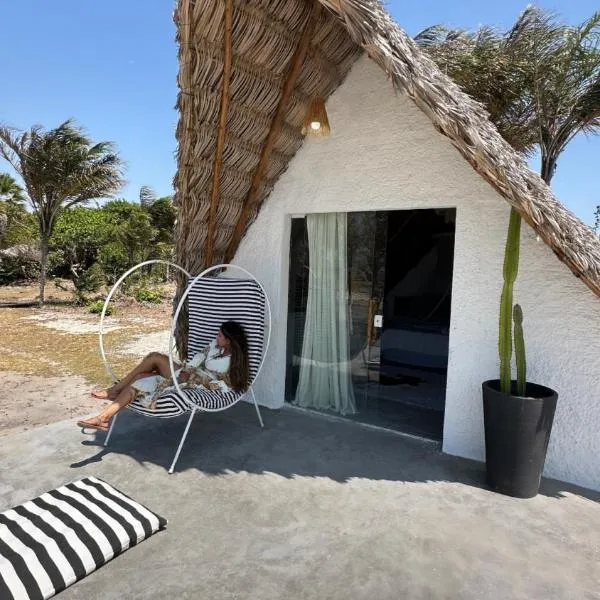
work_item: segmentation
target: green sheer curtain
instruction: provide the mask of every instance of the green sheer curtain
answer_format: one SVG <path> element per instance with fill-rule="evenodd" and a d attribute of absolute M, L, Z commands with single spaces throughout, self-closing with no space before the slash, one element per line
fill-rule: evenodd
<path fill-rule="evenodd" d="M 330 410 L 344 415 L 356 413 L 356 407 L 351 377 L 349 346 L 348 277 L 347 260 L 347 213 L 342 213 L 307 215 L 307 226 L 309 249 L 309 279 L 307 307 L 299 381 L 294 402 L 302 407 Z"/>

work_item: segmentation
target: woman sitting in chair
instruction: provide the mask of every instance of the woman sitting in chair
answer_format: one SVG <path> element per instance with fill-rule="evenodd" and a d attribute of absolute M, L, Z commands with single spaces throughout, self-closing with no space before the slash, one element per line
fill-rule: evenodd
<path fill-rule="evenodd" d="M 229 321 L 222 324 L 216 339 L 206 348 L 194 356 L 187 365 L 176 365 L 176 377 L 181 389 L 201 389 L 242 392 L 248 388 L 249 380 L 248 344 L 244 329 L 236 321 Z M 91 393 L 96 398 L 114 400 L 100 414 L 89 419 L 76 422 L 79 427 L 103 431 L 108 431 L 112 417 L 133 401 L 137 400 L 146 408 L 153 408 L 160 394 L 176 391 L 171 375 L 168 355 L 155 352 L 148 355 L 128 375 L 108 389 Z"/>

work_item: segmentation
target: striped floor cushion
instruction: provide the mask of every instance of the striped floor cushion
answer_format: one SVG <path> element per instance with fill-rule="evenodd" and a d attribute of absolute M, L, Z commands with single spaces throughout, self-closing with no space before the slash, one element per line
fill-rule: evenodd
<path fill-rule="evenodd" d="M 28 502 L 0 514 L 0 600 L 35 600 L 49 598 L 81 579 L 127 549 L 166 527 L 167 521 L 100 479 L 89 477 L 48 492 Z"/>

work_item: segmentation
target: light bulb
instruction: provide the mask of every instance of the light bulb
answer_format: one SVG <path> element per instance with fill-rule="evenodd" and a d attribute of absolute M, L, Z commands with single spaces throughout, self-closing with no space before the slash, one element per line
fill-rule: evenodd
<path fill-rule="evenodd" d="M 321 127 L 321 123 L 318 121 L 312 121 L 310 125 L 311 129 L 315 130 L 315 131 L 320 129 Z"/>

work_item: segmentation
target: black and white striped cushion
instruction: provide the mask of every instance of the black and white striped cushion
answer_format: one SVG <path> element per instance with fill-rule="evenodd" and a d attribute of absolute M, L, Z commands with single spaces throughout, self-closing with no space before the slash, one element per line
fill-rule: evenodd
<path fill-rule="evenodd" d="M 205 347 L 216 337 L 222 323 L 229 320 L 234 320 L 244 327 L 248 341 L 251 378 L 255 377 L 261 362 L 265 329 L 265 296 L 255 280 L 207 277 L 197 281 L 188 296 L 189 320 L 188 359 Z"/>
<path fill-rule="evenodd" d="M 248 352 L 251 381 L 255 378 L 260 366 L 263 351 L 265 328 L 265 297 L 258 283 L 254 280 L 226 278 L 204 278 L 197 281 L 188 296 L 189 318 L 188 359 L 214 340 L 222 323 L 231 320 L 235 321 L 243 327 L 248 341 Z M 185 390 L 187 400 L 200 407 L 209 410 L 222 410 L 232 405 L 243 397 L 244 393 L 201 390 Z"/>
<path fill-rule="evenodd" d="M 145 416 L 164 418 L 172 418 L 190 411 L 190 407 L 177 393 L 160 396 L 157 400 L 154 409 L 147 408 L 136 399 L 126 407 Z"/>
<path fill-rule="evenodd" d="M 37 498 L 0 514 L 0 600 L 34 600 L 50 598 L 73 583 L 83 578 L 119 554 L 165 527 L 167 521 L 100 479 L 89 477 L 43 494 Z"/>
<path fill-rule="evenodd" d="M 265 329 L 265 297 L 259 285 L 254 280 L 209 277 L 199 279 L 190 292 L 188 298 L 189 313 L 188 330 L 188 360 L 214 340 L 222 323 L 232 319 L 242 325 L 248 338 L 250 374 L 253 381 L 258 371 L 263 353 Z M 201 390 L 183 390 L 188 401 L 205 410 L 222 410 L 231 406 L 243 397 L 244 393 Z M 189 408 L 177 393 L 167 393 L 159 397 L 153 410 L 146 408 L 138 401 L 133 402 L 127 407 L 136 412 L 149 416 L 168 418 L 177 416 L 187 412 Z"/>

